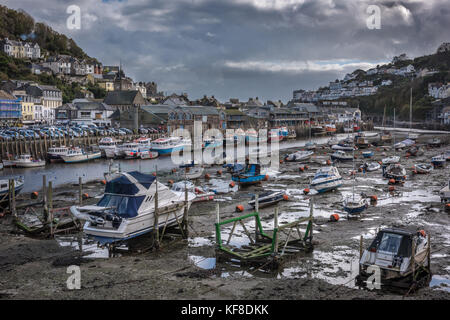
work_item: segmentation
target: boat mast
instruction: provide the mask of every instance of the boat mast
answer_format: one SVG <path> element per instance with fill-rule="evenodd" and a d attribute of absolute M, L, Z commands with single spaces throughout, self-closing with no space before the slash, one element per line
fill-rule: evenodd
<path fill-rule="evenodd" d="M 410 89 L 410 131 L 411 133 L 412 125 L 412 86 Z"/>
<path fill-rule="evenodd" d="M 395 111 L 396 111 L 394 107 L 394 129 L 393 140 L 394 156 L 394 158 L 396 153 L 395 144 L 395 128 L 396 130 L 395 121 Z"/>

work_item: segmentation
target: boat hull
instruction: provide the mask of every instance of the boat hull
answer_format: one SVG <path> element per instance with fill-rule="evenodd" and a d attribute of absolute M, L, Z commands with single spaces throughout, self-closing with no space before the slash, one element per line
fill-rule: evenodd
<path fill-rule="evenodd" d="M 322 193 L 330 191 L 336 189 L 342 185 L 342 178 L 339 178 L 331 180 L 318 182 L 316 183 L 311 183 L 310 187 L 312 188 L 310 189 L 315 189 L 318 193 Z"/>
<path fill-rule="evenodd" d="M 101 152 L 97 152 L 92 154 L 87 154 L 72 156 L 64 156 L 62 157 L 65 163 L 77 163 L 84 162 L 100 158 L 101 156 Z"/>

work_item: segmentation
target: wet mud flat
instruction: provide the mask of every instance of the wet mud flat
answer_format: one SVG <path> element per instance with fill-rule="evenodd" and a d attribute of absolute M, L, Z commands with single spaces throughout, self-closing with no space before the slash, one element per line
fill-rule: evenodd
<path fill-rule="evenodd" d="M 148 250 L 149 239 L 143 238 L 132 247 L 119 250 L 110 258 L 107 250 L 99 248 L 80 234 L 60 235 L 53 239 L 29 238 L 14 227 L 10 216 L 0 217 L 0 298 L 5 299 L 390 299 L 450 299 L 450 218 L 439 198 L 438 192 L 448 181 L 450 174 L 450 163 L 428 175 L 414 175 L 411 169 L 415 162 L 430 162 L 431 157 L 449 149 L 449 145 L 428 149 L 423 156 L 404 158 L 405 152 L 396 152 L 402 156 L 401 162 L 407 169 L 407 179 L 404 185 L 396 185 L 394 192 L 389 192 L 387 180 L 382 177 L 381 170 L 369 173 L 357 172 L 355 192 L 378 196 L 378 201 L 365 210 L 360 219 L 348 220 L 341 204 L 344 197 L 353 191 L 352 162 L 337 164 L 345 183 L 337 191 L 314 196 L 314 252 L 307 254 L 298 254 L 288 261 L 277 271 L 263 271 L 253 267 L 242 267 L 233 262 L 218 262 L 216 258 L 214 225 L 216 203 L 220 203 L 220 219 L 226 219 L 252 212 L 248 202 L 253 194 L 273 190 L 283 190 L 290 199 L 279 203 L 279 223 L 290 222 L 309 214 L 309 196 L 303 193 L 314 173 L 329 157 L 331 151 L 328 147 L 317 149 L 315 157 L 306 163 L 282 163 L 277 171 L 268 171 L 269 179 L 261 185 L 241 189 L 228 187 L 232 177 L 218 166 L 205 169 L 212 179 L 199 179 L 195 184 L 218 191 L 215 201 L 193 203 L 189 213 L 189 238 L 169 237 L 164 240 L 159 251 Z M 378 228 L 394 225 L 421 227 L 431 234 L 431 267 L 433 278 L 429 286 L 407 295 L 376 290 L 372 291 L 355 288 L 354 277 L 358 274 L 359 238 L 363 234 L 364 248 L 369 245 Z M 67 206 L 78 202 L 78 186 L 64 185 L 54 191 L 54 206 Z M 81 290 L 67 290 L 66 281 L 69 276 L 66 272 L 69 265 L 79 265 L 81 269 Z M 82 188 L 91 197 L 83 203 L 96 203 L 104 188 L 100 182 L 90 182 Z M 273 228 L 274 206 L 259 210 L 264 230 Z M 238 227 L 231 243 L 237 246 L 248 245 L 248 239 Z M 371 160 L 378 161 L 393 152 L 380 147 Z M 177 179 L 176 173 L 162 172 L 158 175 L 163 183 Z M 330 214 L 340 214 L 339 222 L 328 222 Z M 356 168 L 363 162 L 362 155 L 357 151 Z M 295 148 L 280 153 L 280 160 L 285 154 L 301 149 Z M 245 206 L 244 212 L 235 212 L 238 204 Z M 249 220 L 246 225 L 252 232 L 254 222 Z M 306 164 L 309 168 L 302 172 L 298 169 Z M 225 236 L 231 228 L 223 228 Z M 224 171 L 220 176 L 218 170 Z"/>

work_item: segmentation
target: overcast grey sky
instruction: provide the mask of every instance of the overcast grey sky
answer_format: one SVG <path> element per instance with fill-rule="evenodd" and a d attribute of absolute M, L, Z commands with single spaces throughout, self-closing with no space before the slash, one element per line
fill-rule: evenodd
<path fill-rule="evenodd" d="M 136 81 L 157 81 L 160 90 L 169 93 L 187 92 L 192 99 L 206 95 L 214 95 L 222 101 L 235 97 L 245 100 L 257 96 L 261 99 L 280 99 L 285 102 L 291 98 L 293 89 L 315 89 L 358 68 L 366 69 L 391 60 L 394 55 L 405 53 L 412 57 L 433 53 L 441 42 L 450 42 L 450 6 L 447 0 L 378 1 L 356 0 L 77 0 L 0 0 L 0 3 L 15 9 L 21 8 L 33 16 L 36 21 L 44 22 L 56 30 L 74 39 L 89 55 L 98 58 L 104 65 L 119 64 L 120 58 L 126 73 Z M 81 12 L 81 30 L 69 30 L 66 25 L 68 5 L 79 5 Z M 368 29 L 366 23 L 368 17 L 367 6 L 377 4 L 381 10 L 381 29 Z"/>

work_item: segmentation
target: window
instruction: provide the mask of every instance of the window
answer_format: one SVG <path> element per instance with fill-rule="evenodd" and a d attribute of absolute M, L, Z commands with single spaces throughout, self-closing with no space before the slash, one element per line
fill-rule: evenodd
<path fill-rule="evenodd" d="M 397 253 L 399 249 L 402 237 L 401 235 L 388 233 L 384 233 L 379 246 L 379 251 L 383 251 L 395 254 L 397 254 Z"/>

